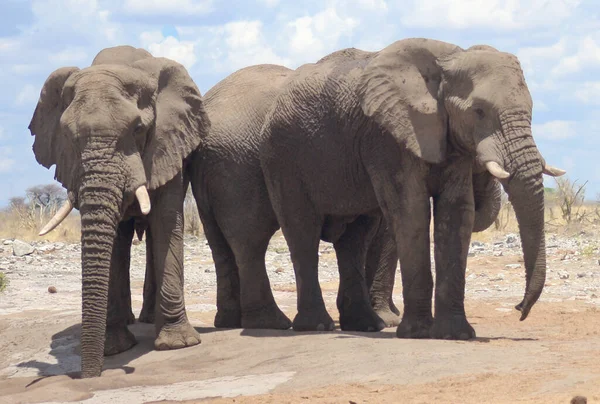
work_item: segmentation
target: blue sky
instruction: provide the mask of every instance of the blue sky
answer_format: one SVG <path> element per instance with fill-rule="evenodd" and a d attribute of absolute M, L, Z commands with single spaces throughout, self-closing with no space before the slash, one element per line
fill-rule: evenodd
<path fill-rule="evenodd" d="M 103 47 L 126 44 L 145 48 L 156 56 L 170 57 L 185 65 L 203 93 L 228 74 L 244 66 L 261 63 L 277 63 L 293 68 L 307 62 L 312 62 L 335 50 L 352 46 L 367 50 L 377 50 L 399 39 L 410 37 L 428 37 L 451 42 L 463 47 L 484 43 L 517 55 L 521 61 L 534 102 L 533 130 L 536 141 L 548 163 L 568 170 L 570 179 L 588 180 L 587 199 L 595 199 L 600 190 L 600 97 L 600 79 L 596 76 L 600 68 L 600 3 L 594 0 L 349 0 L 70 0 L 0 0 L 0 178 L 0 207 L 12 196 L 22 195 L 28 186 L 53 182 L 53 172 L 38 165 L 31 150 L 33 140 L 27 128 L 43 83 L 51 72 L 61 66 L 86 67 Z M 546 186 L 553 186 L 555 181 L 546 177 Z"/>

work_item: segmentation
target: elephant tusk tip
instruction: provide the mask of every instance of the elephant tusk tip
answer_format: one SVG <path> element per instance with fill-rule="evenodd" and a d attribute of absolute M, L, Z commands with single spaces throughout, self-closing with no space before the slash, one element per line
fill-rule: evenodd
<path fill-rule="evenodd" d="M 554 177 L 558 177 L 563 175 L 566 174 L 566 170 L 561 169 L 553 166 L 545 165 L 543 169 L 543 173 L 550 176 Z"/>
<path fill-rule="evenodd" d="M 505 179 L 509 177 L 510 177 L 510 173 L 507 172 L 501 165 L 494 161 L 490 161 L 485 164 L 487 170 L 495 177 L 501 179 Z"/>

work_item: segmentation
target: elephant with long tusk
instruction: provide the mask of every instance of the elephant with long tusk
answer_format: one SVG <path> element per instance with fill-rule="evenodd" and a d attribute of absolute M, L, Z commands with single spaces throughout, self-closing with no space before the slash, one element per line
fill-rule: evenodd
<path fill-rule="evenodd" d="M 199 145 L 210 127 L 199 90 L 183 66 L 169 59 L 153 57 L 148 51 L 127 46 L 119 46 L 101 51 L 88 68 L 63 67 L 50 74 L 43 87 L 29 127 L 35 138 L 33 149 L 37 161 L 46 168 L 56 165 L 55 177 L 68 191 L 69 199 L 41 230 L 39 235 L 44 235 L 56 228 L 74 208 L 80 210 L 82 227 L 82 328 L 81 337 L 82 377 L 95 377 L 101 374 L 104 355 L 116 354 L 132 347 L 137 341 L 126 325 L 132 321 L 129 276 L 130 252 L 136 221 L 143 221 L 151 244 L 153 276 L 157 279 L 156 328 L 155 348 L 160 349 L 174 349 L 199 344 L 200 336 L 188 321 L 184 305 L 183 286 L 183 202 L 188 183 L 184 170 L 187 158 Z"/>

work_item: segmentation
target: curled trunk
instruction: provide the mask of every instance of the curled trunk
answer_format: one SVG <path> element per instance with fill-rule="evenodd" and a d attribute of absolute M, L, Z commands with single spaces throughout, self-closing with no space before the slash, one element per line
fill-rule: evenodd
<path fill-rule="evenodd" d="M 487 172 L 473 173 L 473 185 L 475 209 L 473 232 L 480 232 L 485 230 L 493 224 L 499 213 L 501 206 L 501 193 L 500 184 Z"/>

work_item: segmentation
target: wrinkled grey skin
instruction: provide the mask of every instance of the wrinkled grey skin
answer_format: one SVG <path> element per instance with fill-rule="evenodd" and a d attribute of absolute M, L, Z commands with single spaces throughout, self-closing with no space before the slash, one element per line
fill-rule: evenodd
<path fill-rule="evenodd" d="M 188 180 L 183 175 L 185 160 L 198 145 L 210 126 L 202 104 L 201 94 L 183 66 L 169 59 L 152 57 L 147 51 L 126 46 L 104 49 L 96 57 L 90 67 L 81 70 L 75 67 L 60 68 L 51 74 L 46 81 L 29 127 L 35 138 L 33 150 L 38 162 L 47 168 L 56 165 L 55 177 L 68 191 L 73 205 L 80 210 L 82 225 L 82 326 L 81 339 L 82 377 L 95 377 L 101 374 L 104 354 L 113 354 L 126 350 L 135 344 L 135 338 L 126 328 L 132 320 L 129 280 L 130 249 L 136 223 L 139 230 L 147 227 L 152 245 L 154 274 L 157 280 L 156 349 L 173 349 L 200 343 L 200 337 L 187 320 L 183 296 L 183 201 Z M 152 206 L 150 213 L 144 217 L 134 196 L 134 190 L 143 185 L 148 189 Z"/>
<path fill-rule="evenodd" d="M 258 157 L 260 129 L 272 102 L 294 71 L 270 64 L 245 68 L 224 79 L 205 94 L 204 104 L 211 121 L 211 131 L 193 157 L 193 162 L 190 166 L 192 187 L 207 238 L 212 251 L 217 273 L 217 313 L 214 326 L 230 328 L 288 328 L 291 324 L 278 308 L 273 298 L 264 262 L 268 242 L 279 226 L 269 200 Z M 376 314 L 361 300 L 341 317 L 341 327 L 346 330 L 376 330 L 382 327 L 380 319 L 388 326 L 399 325 L 399 311 L 391 300 L 397 263 L 396 247 L 384 221 L 374 212 L 374 235 L 364 235 L 365 240 L 356 244 L 366 252 L 366 269 L 352 267 L 344 268 L 344 262 L 340 260 L 340 277 L 351 277 L 354 270 L 365 274 L 372 307 Z M 486 228 L 494 221 L 499 209 L 500 194 L 496 182 L 482 184 L 478 194 L 479 205 L 476 214 L 478 226 Z M 321 239 L 333 242 L 340 257 L 346 254 L 343 243 L 345 226 L 329 226 L 326 222 L 322 228 Z M 152 317 L 143 313 L 152 313 L 152 280 L 147 277 L 144 289 L 144 306 L 139 321 L 152 322 Z M 345 290 L 340 288 L 338 306 L 344 309 L 344 299 L 354 298 Z M 492 192 L 485 187 L 491 185 Z"/>
<path fill-rule="evenodd" d="M 520 228 L 526 271 L 526 286 L 524 300 L 517 306 L 523 321 L 542 292 L 545 279 L 544 211 L 542 171 L 545 163 L 536 146 L 531 133 L 532 101 L 516 56 L 485 47 L 464 50 L 452 44 L 426 39 L 407 39 L 395 43 L 374 54 L 350 49 L 334 53 L 317 63 L 301 66 L 288 81 L 273 105 L 260 135 L 260 158 L 270 198 L 290 250 L 298 287 L 298 313 L 293 323 L 295 330 L 331 329 L 333 322 L 325 308 L 317 276 L 318 244 L 324 222 L 333 227 L 370 215 L 380 207 L 395 236 L 403 284 L 404 313 L 396 335 L 402 338 L 426 338 L 468 339 L 476 336 L 464 312 L 465 267 L 471 234 L 475 227 L 474 173 L 479 181 L 491 184 L 484 167 L 487 162 L 495 162 L 511 175 L 501 181 L 514 207 Z M 358 269 L 364 261 L 364 252 L 357 246 L 358 234 L 368 232 L 370 223 L 366 220 L 346 230 L 348 245 L 346 260 Z M 429 248 L 430 197 L 433 201 L 436 280 L 435 291 L 435 318 L 432 313 L 433 284 Z M 357 270 L 352 279 L 341 279 L 340 288 L 351 295 L 368 299 Z"/>
<path fill-rule="evenodd" d="M 205 94 L 204 104 L 211 121 L 211 130 L 193 156 L 189 169 L 192 188 L 207 239 L 211 248 L 217 275 L 217 312 L 214 326 L 228 328 L 260 328 L 287 329 L 292 323 L 279 309 L 273 297 L 265 265 L 265 255 L 269 241 L 279 226 L 269 200 L 258 157 L 259 143 L 256 139 L 271 104 L 280 89 L 293 71 L 284 67 L 269 65 L 262 65 L 243 69 L 231 75 L 216 85 Z M 365 323 L 361 312 L 343 322 L 341 328 L 367 331 L 375 321 L 378 325 L 369 329 L 373 331 L 383 328 L 386 324 L 395 325 L 399 323 L 398 311 L 392 303 L 391 296 L 376 308 L 384 321 L 371 309 L 370 315 L 374 318 Z M 144 306 L 142 313 L 151 313 L 152 293 L 152 280 L 147 277 L 144 290 Z M 335 244 L 341 236 L 324 228 L 322 238 Z M 374 230 L 385 230 L 378 217 L 375 221 Z M 378 246 L 371 246 L 371 255 L 379 257 Z M 370 234 L 363 242 L 361 248 L 366 249 L 372 236 Z M 140 320 L 152 322 L 151 316 L 142 315 Z M 391 270 L 393 275 L 395 268 L 395 262 Z"/>

